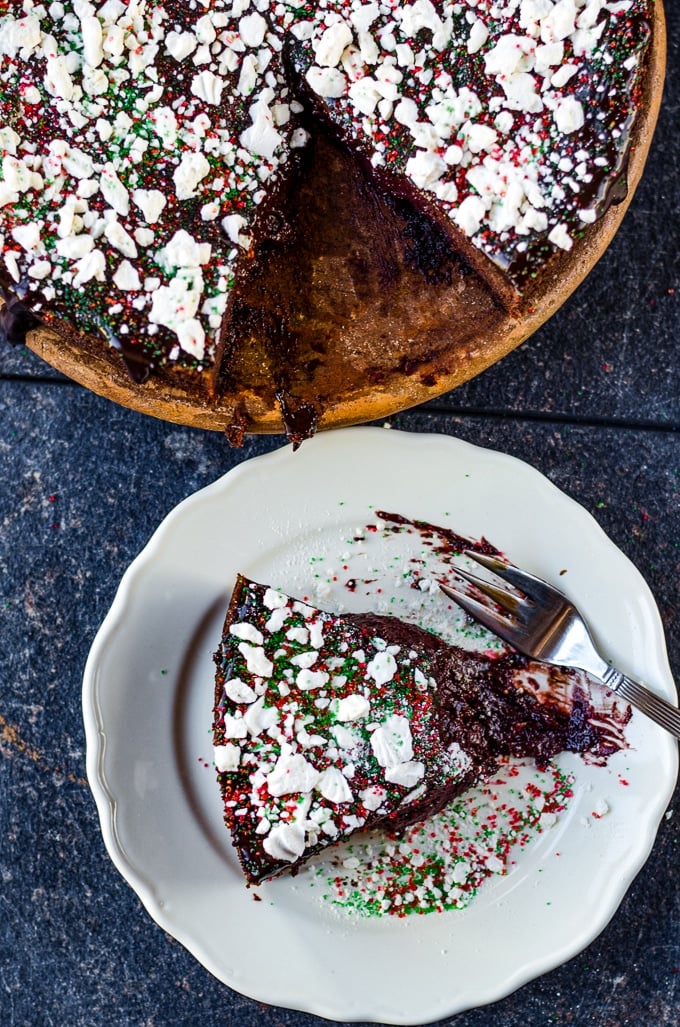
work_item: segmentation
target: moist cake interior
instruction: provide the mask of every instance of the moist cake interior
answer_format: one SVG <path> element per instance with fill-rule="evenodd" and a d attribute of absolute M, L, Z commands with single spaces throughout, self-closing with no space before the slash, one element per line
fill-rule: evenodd
<path fill-rule="evenodd" d="M 306 150 L 304 164 L 287 197 L 283 231 L 260 244 L 235 299 L 220 372 L 219 391 L 236 392 L 240 387 L 260 396 L 266 405 L 275 396 L 282 406 L 289 434 L 295 439 L 307 433 L 321 410 L 332 403 L 340 387 L 349 392 L 369 384 L 380 390 L 394 367 L 395 341 L 402 346 L 399 371 L 431 386 L 466 356 L 480 334 L 492 333 L 508 315 L 502 301 L 438 228 L 407 199 L 391 197 L 378 187 L 365 167 L 322 126 Z M 269 384 L 269 396 L 262 386 L 263 377 Z"/>

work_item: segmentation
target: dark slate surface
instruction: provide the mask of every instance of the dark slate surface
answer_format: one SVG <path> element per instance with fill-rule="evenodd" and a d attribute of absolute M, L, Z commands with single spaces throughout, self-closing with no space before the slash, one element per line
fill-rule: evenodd
<path fill-rule="evenodd" d="M 0 349 L 0 803 L 0 1024 L 10 1027 L 173 1027 L 178 1024 L 201 1027 L 321 1027 L 315 1016 L 263 1006 L 220 985 L 180 945 L 156 926 L 106 856 L 87 782 L 80 698 L 82 672 L 90 643 L 114 596 L 120 577 L 166 513 L 180 500 L 246 458 L 277 447 L 280 439 L 248 439 L 242 451 L 232 451 L 221 437 L 147 419 L 80 390 L 23 349 Z M 680 6 L 668 4 L 670 55 L 666 104 L 644 181 L 615 242 L 575 296 L 524 346 L 474 381 L 418 411 L 393 418 L 392 425 L 408 430 L 445 432 L 528 460 L 587 508 L 643 573 L 657 598 L 668 639 L 671 666 L 680 678 L 680 491 L 680 384 L 676 349 L 680 333 L 680 144 L 677 127 L 680 86 Z M 464 1013 L 449 1022 L 457 1027 L 520 1027 L 549 1024 L 601 1027 L 666 1027 L 680 1020 L 680 809 L 676 790 L 673 815 L 662 821 L 652 854 L 607 929 L 583 954 L 493 1006 Z"/>
<path fill-rule="evenodd" d="M 0 434 L 2 596 L 0 600 L 3 652 L 0 668 L 0 868 L 3 880 L 0 931 L 0 1023 L 18 1025 L 214 1025 L 312 1027 L 319 1018 L 264 1006 L 240 996 L 216 982 L 178 943 L 158 929 L 109 861 L 100 836 L 95 807 L 84 778 L 84 740 L 80 708 L 80 681 L 89 645 L 112 600 L 121 575 L 164 515 L 180 500 L 240 460 L 276 447 L 279 439 L 249 439 L 242 453 L 232 452 L 221 437 L 158 422 L 117 407 L 78 388 L 5 381 L 2 390 L 3 419 Z M 638 565 L 656 594 L 668 633 L 672 665 L 680 670 L 680 631 L 677 623 L 680 514 L 677 436 L 671 432 L 534 423 L 515 418 L 456 417 L 415 412 L 394 419 L 395 428 L 445 432 L 526 458 L 591 511 L 616 542 Z M 493 1006 L 454 1017 L 456 1027 L 523 1027 L 527 1024 L 668 1025 L 677 1023 L 680 960 L 677 816 L 663 821 L 653 853 L 605 933 L 576 959 Z"/>

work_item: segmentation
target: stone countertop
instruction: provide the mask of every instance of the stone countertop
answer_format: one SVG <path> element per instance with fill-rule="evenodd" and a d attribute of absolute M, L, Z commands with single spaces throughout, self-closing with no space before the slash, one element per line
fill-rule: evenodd
<path fill-rule="evenodd" d="M 0 1023 L 13 1027 L 98 1027 L 198 1025 L 202 1027 L 321 1027 L 319 1017 L 256 1003 L 220 984 L 176 941 L 157 927 L 108 858 L 87 781 L 80 690 L 85 660 L 97 629 L 109 609 L 122 574 L 166 514 L 182 499 L 248 458 L 281 446 L 281 438 L 248 437 L 242 450 L 231 450 L 223 437 L 149 419 L 100 399 L 64 379 L 25 350 L 0 350 L 0 542 L 2 659 L 0 663 Z M 680 6 L 667 4 L 670 51 L 666 98 L 645 177 L 614 243 L 580 289 L 536 335 L 485 374 L 437 401 L 391 419 L 391 426 L 414 432 L 441 432 L 522 457 L 584 506 L 640 570 L 657 598 L 676 680 L 680 678 L 680 376 L 677 347 L 680 336 L 680 136 L 676 125 L 680 94 Z M 680 1016 L 680 811 L 677 790 L 649 858 L 605 931 L 580 955 L 492 1006 L 464 1012 L 445 1022 L 461 1027 L 522 1027 L 541 1024 L 603 1027 L 676 1025 Z"/>

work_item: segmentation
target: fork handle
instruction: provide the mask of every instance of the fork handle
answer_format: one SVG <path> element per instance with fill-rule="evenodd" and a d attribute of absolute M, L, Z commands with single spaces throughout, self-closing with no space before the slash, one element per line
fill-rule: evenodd
<path fill-rule="evenodd" d="M 604 684 L 680 740 L 680 710 L 645 687 L 611 666 L 602 678 Z"/>

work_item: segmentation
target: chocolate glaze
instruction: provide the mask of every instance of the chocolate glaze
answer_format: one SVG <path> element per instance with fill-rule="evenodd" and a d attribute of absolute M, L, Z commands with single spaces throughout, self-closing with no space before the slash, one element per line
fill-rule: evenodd
<path fill-rule="evenodd" d="M 395 199 L 395 206 L 405 223 L 405 262 L 408 267 L 418 271 L 426 281 L 438 284 L 451 285 L 453 278 L 458 275 L 464 276 L 471 273 L 472 269 L 461 253 L 454 253 L 451 241 L 440 225 L 434 223 L 405 199 Z"/>
<path fill-rule="evenodd" d="M 434 525 L 426 521 L 410 518 L 397 513 L 378 510 L 375 515 L 388 526 L 385 530 L 393 532 L 410 531 L 417 532 L 423 544 L 431 546 L 434 553 L 443 558 L 449 558 L 457 555 L 466 550 L 471 550 L 487 555 L 501 555 L 500 551 L 484 538 L 477 540 L 470 539 L 442 526 Z"/>
<path fill-rule="evenodd" d="M 104 333 L 113 347 L 120 352 L 124 366 L 133 382 L 141 385 L 147 381 L 154 367 L 154 363 L 140 346 L 132 344 L 114 336 L 110 330 L 105 330 Z"/>
<path fill-rule="evenodd" d="M 26 304 L 17 296 L 0 288 L 0 295 L 4 300 L 4 304 L 0 309 L 0 340 L 15 345 L 21 345 L 25 343 L 27 334 L 39 324 L 38 319 Z"/>
<path fill-rule="evenodd" d="M 304 440 L 311 437 L 315 433 L 318 423 L 319 412 L 313 404 L 300 399 L 293 396 L 284 389 L 280 389 L 276 394 L 280 405 L 287 437 L 293 445 L 293 450 L 297 449 Z"/>
<path fill-rule="evenodd" d="M 243 446 L 244 438 L 247 426 L 247 419 L 242 408 L 238 407 L 234 412 L 232 421 L 225 430 L 225 434 L 231 446 L 235 448 L 239 448 Z"/>

